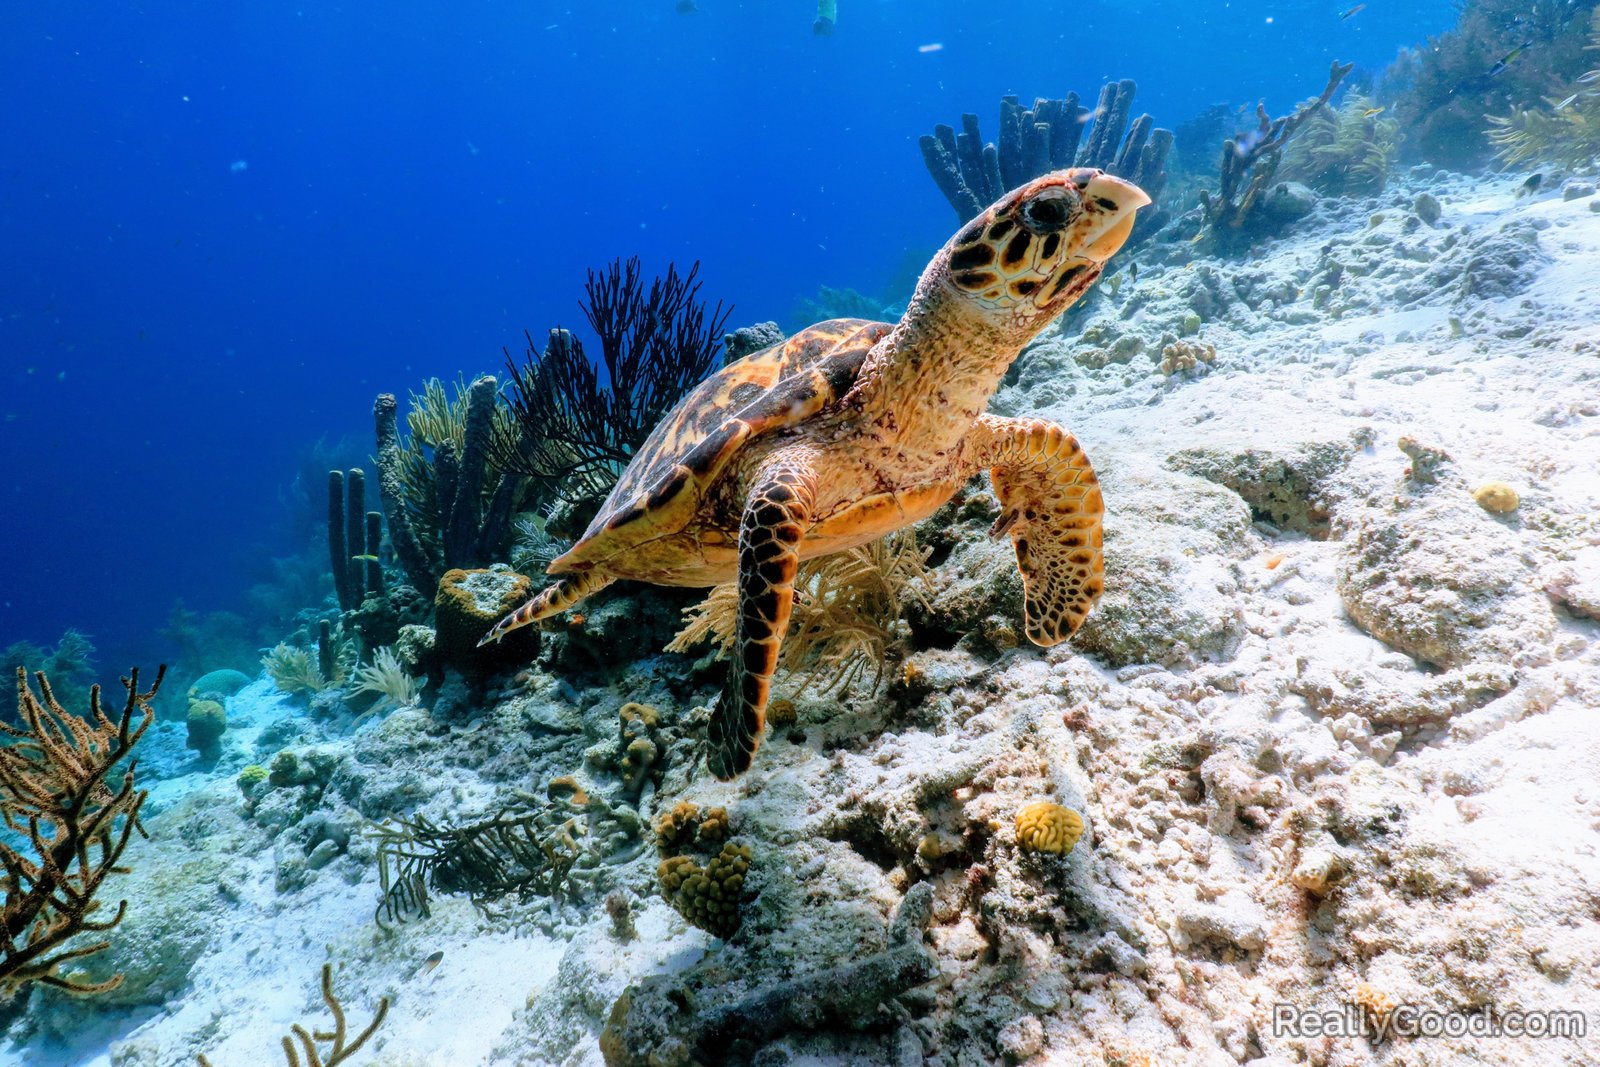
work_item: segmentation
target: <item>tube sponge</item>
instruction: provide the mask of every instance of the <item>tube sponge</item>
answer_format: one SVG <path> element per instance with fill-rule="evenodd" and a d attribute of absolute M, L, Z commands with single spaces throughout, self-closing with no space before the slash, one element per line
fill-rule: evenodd
<path fill-rule="evenodd" d="M 1064 855 L 1069 853 L 1081 836 L 1085 826 L 1082 816 L 1072 810 L 1052 802 L 1038 802 L 1024 806 L 1018 812 L 1016 818 L 1016 835 L 1019 846 L 1026 852 L 1048 852 Z"/>

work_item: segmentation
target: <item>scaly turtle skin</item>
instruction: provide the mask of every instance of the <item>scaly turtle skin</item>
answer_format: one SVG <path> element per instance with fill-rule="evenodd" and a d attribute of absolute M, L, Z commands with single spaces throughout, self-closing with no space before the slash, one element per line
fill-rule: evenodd
<path fill-rule="evenodd" d="M 724 780 L 748 768 L 759 742 L 770 685 L 792 608 L 794 576 L 800 561 L 870 542 L 932 514 L 979 470 L 988 470 L 1003 510 L 992 533 L 1010 533 L 1025 586 L 1026 635 L 1038 645 L 1054 645 L 1075 633 L 1102 591 L 1101 498 L 1092 468 L 1073 437 L 1049 421 L 993 417 L 983 410 L 1022 347 L 1088 289 L 1126 239 L 1146 194 L 1123 180 L 1083 168 L 1045 175 L 1009 193 L 958 232 L 928 265 L 899 324 L 831 319 L 720 370 L 685 397 L 643 444 L 582 539 L 548 567 L 556 582 L 494 627 L 483 641 L 562 611 L 619 578 L 690 587 L 738 581 L 741 604 L 729 682 L 709 722 L 710 768 Z"/>

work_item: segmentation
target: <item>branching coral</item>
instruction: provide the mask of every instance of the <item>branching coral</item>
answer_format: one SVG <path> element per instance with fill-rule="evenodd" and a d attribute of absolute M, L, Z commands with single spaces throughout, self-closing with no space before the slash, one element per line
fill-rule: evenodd
<path fill-rule="evenodd" d="M 351 1040 L 349 1034 L 343 1006 L 332 990 L 332 965 L 324 963 L 321 974 L 321 988 L 323 999 L 333 1017 L 334 1028 L 330 1031 L 310 1031 L 298 1024 L 291 1027 L 293 1038 L 298 1040 L 305 1053 L 305 1067 L 334 1067 L 345 1062 L 368 1041 L 385 1019 L 390 1005 L 389 997 L 381 997 L 372 1022 Z M 301 1061 L 294 1040 L 285 1035 L 281 1041 L 287 1067 L 301 1067 Z M 206 1056 L 201 1054 L 197 1056 L 198 1067 L 213 1067 Z M 330 1047 L 325 1051 L 318 1046 L 325 1041 Z"/>
<path fill-rule="evenodd" d="M 931 550 L 918 547 L 913 531 L 905 530 L 873 543 L 803 563 L 797 576 L 790 630 L 780 653 L 780 669 L 797 676 L 797 684 L 824 692 L 855 685 L 871 670 L 873 689 L 879 686 L 906 599 L 914 597 L 927 606 L 922 589 L 933 579 L 925 565 Z M 716 587 L 705 601 L 685 611 L 687 623 L 667 649 L 683 653 L 709 639 L 724 655 L 732 648 L 739 607 L 737 588 L 731 583 Z"/>
<path fill-rule="evenodd" d="M 1509 117 L 1490 117 L 1489 141 L 1497 147 L 1496 155 L 1507 167 L 1530 162 L 1547 162 L 1567 168 L 1576 168 L 1591 164 L 1600 156 L 1600 67 L 1580 74 L 1562 98 L 1547 97 L 1548 111 L 1529 108 L 1515 110 Z M 1591 12 L 1589 52 L 1600 52 L 1600 7 Z"/>
<path fill-rule="evenodd" d="M 395 555 L 411 584 L 425 595 L 432 592 L 445 569 L 479 567 L 504 556 L 513 514 L 535 502 L 526 478 L 494 469 L 487 462 L 490 443 L 497 435 L 510 433 L 511 413 L 499 397 L 495 378 L 483 375 L 469 385 L 458 379 L 452 396 L 436 378 L 426 383 L 421 395 L 411 395 L 406 438 L 399 437 L 395 396 L 381 393 L 374 406 L 381 497 Z"/>
<path fill-rule="evenodd" d="M 1285 146 L 1315 113 L 1325 106 L 1354 65 L 1332 62 L 1325 90 L 1317 97 L 1306 102 L 1289 115 L 1272 120 L 1262 103 L 1257 106 L 1257 128 L 1223 143 L 1219 188 L 1215 196 L 1208 191 L 1201 192 L 1201 205 L 1206 228 L 1200 235 L 1221 252 L 1240 248 L 1260 236 L 1263 203 L 1274 182 Z"/>
<path fill-rule="evenodd" d="M 96 896 L 107 875 L 127 872 L 118 864 L 133 831 L 139 830 L 138 814 L 147 792 L 135 789 L 133 769 L 126 770 L 118 787 L 106 781 L 154 720 L 153 700 L 166 673 L 163 666 L 149 690 L 140 692 L 137 669 L 123 682 L 128 697 L 121 715 L 113 720 L 102 709 L 99 685 L 91 689 L 89 718 L 78 717 L 59 705 L 45 672 L 35 674 L 40 692 L 36 696 L 23 669 L 16 670 L 19 729 L 0 722 L 0 734 L 11 740 L 0 751 L 0 813 L 8 830 L 27 841 L 22 850 L 0 841 L 4 899 L 0 907 L 0 991 L 10 995 L 32 981 L 84 995 L 109 991 L 121 983 L 120 974 L 99 983 L 60 973 L 61 966 L 105 950 L 108 940 L 70 947 L 65 944 L 81 932 L 108 932 L 123 919 L 128 901 L 119 901 L 114 915 L 103 921 L 89 918 L 101 906 Z"/>
<path fill-rule="evenodd" d="M 530 333 L 524 359 L 520 367 L 507 352 L 509 398 L 514 421 L 495 426 L 489 447 L 492 464 L 501 471 L 529 477 L 547 493 L 570 501 L 603 499 L 635 453 L 672 406 L 719 365 L 721 338 L 729 312 L 720 302 L 711 310 L 699 298 L 698 262 L 681 276 L 674 265 L 645 288 L 637 257 L 588 274 L 584 315 L 601 344 L 598 367 L 572 332 L 553 329 L 542 353 Z"/>
<path fill-rule="evenodd" d="M 1001 99 L 998 145 L 983 143 L 977 115 L 963 114 L 961 133 L 946 125 L 936 125 L 934 135 L 924 135 L 919 142 L 927 169 L 964 224 L 1007 191 L 1049 171 L 1074 166 L 1101 168 L 1135 183 L 1157 200 L 1166 182 L 1165 164 L 1173 143 L 1173 133 L 1155 127 L 1148 113 L 1128 123 L 1136 85 L 1131 79 L 1104 84 L 1094 111 L 1080 104 L 1076 92 L 1061 100 L 1039 98 L 1026 110 L 1015 95 Z M 1135 233 L 1153 233 L 1160 225 L 1158 208 L 1148 207 Z"/>
<path fill-rule="evenodd" d="M 426 681 L 420 681 L 408 673 L 391 647 L 378 649 L 371 664 L 357 668 L 354 677 L 354 693 L 370 692 L 378 694 L 383 698 L 380 704 L 396 707 L 405 707 L 415 704 Z"/>
<path fill-rule="evenodd" d="M 1284 179 L 1302 181 L 1318 191 L 1332 195 L 1371 194 L 1382 191 L 1400 138 L 1399 123 L 1366 96 L 1350 92 L 1337 109 L 1312 107 L 1301 133 L 1284 147 L 1281 174 Z"/>

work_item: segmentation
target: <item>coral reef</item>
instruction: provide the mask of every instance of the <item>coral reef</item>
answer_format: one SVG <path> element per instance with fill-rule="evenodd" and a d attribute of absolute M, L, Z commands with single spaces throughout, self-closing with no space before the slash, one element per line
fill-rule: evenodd
<path fill-rule="evenodd" d="M 934 978 L 940 971 L 933 954 L 923 943 L 923 933 L 933 916 L 934 886 L 924 882 L 908 890 L 887 931 L 887 946 L 879 952 L 791 978 L 761 984 L 742 997 L 700 1011 L 688 1008 L 699 999 L 680 975 L 657 976 L 626 990 L 614 1003 L 599 1040 L 607 1067 L 639 1067 L 662 1062 L 728 1062 L 735 1051 L 746 1055 L 788 1032 L 859 1028 L 872 1019 L 887 1002 Z"/>
<path fill-rule="evenodd" d="M 1464 172 L 1486 162 L 1491 146 L 1485 135 L 1490 128 L 1490 116 L 1517 116 L 1538 108 L 1542 100 L 1561 101 L 1586 68 L 1584 31 L 1597 5 L 1591 0 L 1528 3 L 1524 0 L 1466 0 L 1456 26 L 1402 57 L 1405 70 L 1389 80 L 1401 83 L 1393 98 L 1394 115 L 1407 134 L 1406 155 Z"/>
<path fill-rule="evenodd" d="M 782 342 L 784 338 L 783 332 L 775 321 L 768 321 L 739 328 L 723 336 L 724 354 L 722 362 L 724 366 L 753 353 Z"/>
<path fill-rule="evenodd" d="M 16 641 L 0 652 L 0 667 L 8 678 L 19 669 L 40 670 L 54 679 L 57 686 L 82 688 L 93 684 L 95 648 L 87 636 L 75 629 L 68 629 L 62 635 L 53 649 L 47 650 L 28 641 Z"/>
<path fill-rule="evenodd" d="M 148 691 L 140 691 L 137 668 L 123 681 L 128 698 L 120 716 L 112 720 L 102 708 L 99 685 L 91 688 L 89 717 L 74 716 L 57 701 L 47 675 L 38 671 L 36 696 L 24 670 L 16 670 L 19 728 L 0 722 L 0 734 L 12 741 L 0 749 L 0 813 L 7 829 L 26 843 L 20 848 L 0 841 L 0 864 L 5 872 L 0 913 L 0 990 L 9 995 L 34 982 L 82 995 L 114 990 L 123 981 L 120 974 L 96 983 L 79 972 L 62 973 L 62 966 L 105 951 L 109 941 L 69 944 L 79 933 L 104 933 L 118 926 L 127 911 L 125 898 L 108 919 L 90 917 L 104 904 L 97 896 L 108 875 L 126 872 L 118 864 L 133 832 L 139 828 L 139 812 L 148 792 L 136 789 L 133 769 L 124 770 L 119 786 L 106 781 L 143 736 L 155 717 L 151 706 L 166 673 L 163 666 Z"/>
<path fill-rule="evenodd" d="M 391 1003 L 389 997 L 382 997 L 370 1023 L 352 1038 L 349 1033 L 343 1006 L 332 990 L 332 963 L 324 963 L 321 972 L 321 994 L 333 1020 L 333 1029 L 310 1031 L 298 1024 L 292 1027 L 292 1032 L 305 1056 L 305 1067 L 337 1067 L 361 1049 L 385 1020 Z M 288 1067 L 302 1067 L 294 1040 L 285 1035 L 280 1043 Z M 197 1054 L 198 1067 L 213 1067 L 204 1054 Z M 330 1046 L 324 1050 L 320 1045 L 325 1042 Z"/>
<path fill-rule="evenodd" d="M 1590 166 L 1600 155 L 1600 84 L 1600 67 L 1579 74 L 1564 88 L 1562 97 L 1549 96 L 1546 100 L 1549 110 L 1527 107 L 1515 109 L 1507 116 L 1489 116 L 1489 142 L 1495 146 L 1497 158 L 1507 167 L 1533 162 L 1546 162 L 1570 169 Z M 1600 6 L 1590 13 L 1590 42 L 1587 51 L 1600 52 Z"/>
<path fill-rule="evenodd" d="M 1285 144 L 1280 171 L 1283 180 L 1303 182 L 1318 192 L 1330 195 L 1361 195 L 1381 192 L 1387 180 L 1389 168 L 1401 139 L 1399 124 L 1369 97 L 1352 91 L 1346 95 L 1338 107 L 1313 107 L 1299 134 Z M 1301 106 L 1311 107 L 1311 100 Z"/>
<path fill-rule="evenodd" d="M 1199 237 L 1216 252 L 1235 252 L 1275 229 L 1277 221 L 1292 213 L 1271 205 L 1276 175 L 1286 145 L 1316 112 L 1324 107 L 1354 66 L 1332 62 L 1328 81 L 1321 95 L 1303 104 L 1289 115 L 1272 120 L 1263 103 L 1257 105 L 1257 128 L 1223 143 L 1218 191 L 1200 193 L 1204 228 Z"/>
<path fill-rule="evenodd" d="M 1520 496 L 1513 487 L 1503 482 L 1488 482 L 1473 490 L 1473 499 L 1488 512 L 1499 514 L 1514 512 L 1520 504 Z"/>
<path fill-rule="evenodd" d="M 476 676 L 532 658 L 538 647 L 538 629 L 528 628 L 511 634 L 506 640 L 479 649 L 478 643 L 494 624 L 528 600 L 538 590 L 530 579 L 500 564 L 481 570 L 450 569 L 439 580 L 435 600 L 436 622 L 433 657 L 439 664 Z"/>
<path fill-rule="evenodd" d="M 447 569 L 479 567 L 505 556 L 513 514 L 534 503 L 525 477 L 500 471 L 487 463 L 490 446 L 496 435 L 510 433 L 511 414 L 498 394 L 496 379 L 482 375 L 469 385 L 457 379 L 452 398 L 436 378 L 426 382 L 422 395 L 412 394 L 407 419 L 408 436 L 402 441 L 397 428 L 398 403 L 392 394 L 380 394 L 374 404 L 380 495 L 395 557 L 411 585 L 425 596 L 433 591 Z"/>
<path fill-rule="evenodd" d="M 524 359 L 520 367 L 507 352 L 508 392 L 512 419 L 495 426 L 488 447 L 497 470 L 532 479 L 548 499 L 562 499 L 592 513 L 664 414 L 719 364 L 723 329 L 732 308 L 708 308 L 699 296 L 698 262 L 680 276 L 675 264 L 645 287 L 637 257 L 588 274 L 583 312 L 600 343 L 599 365 L 604 368 L 604 382 L 579 339 L 566 329 L 552 329 L 542 353 L 530 334 Z M 587 522 L 587 514 L 578 517 L 574 534 Z"/>
<path fill-rule="evenodd" d="M 946 125 L 936 125 L 934 134 L 921 136 L 919 143 L 927 170 L 964 224 L 1007 191 L 1047 172 L 1073 166 L 1098 168 L 1130 180 L 1157 201 L 1166 183 L 1166 161 L 1174 140 L 1171 131 L 1157 128 L 1148 113 L 1128 122 L 1136 86 L 1132 80 L 1105 83 L 1093 110 L 1081 105 L 1075 92 L 1060 100 L 1039 98 L 1026 110 L 1015 95 L 1001 100 L 998 144 L 984 143 L 976 114 L 963 114 L 961 133 Z M 1165 218 L 1157 205 L 1143 208 L 1132 239 L 1136 241 L 1159 230 Z"/>

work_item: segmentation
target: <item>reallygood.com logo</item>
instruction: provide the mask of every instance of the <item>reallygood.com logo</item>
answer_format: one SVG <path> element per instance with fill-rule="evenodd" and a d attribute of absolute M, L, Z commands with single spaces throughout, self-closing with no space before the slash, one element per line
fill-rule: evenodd
<path fill-rule="evenodd" d="M 1379 1043 L 1389 1038 L 1484 1037 L 1537 1038 L 1586 1038 L 1588 1019 L 1582 1012 L 1571 1010 L 1500 1011 L 1491 1007 L 1475 1012 L 1443 1011 L 1403 1002 L 1386 1011 L 1376 1012 L 1360 1004 L 1348 1003 L 1337 1009 L 1309 1010 L 1291 1004 L 1274 1004 L 1272 1030 L 1274 1037 L 1305 1038 L 1351 1038 L 1365 1036 Z"/>

